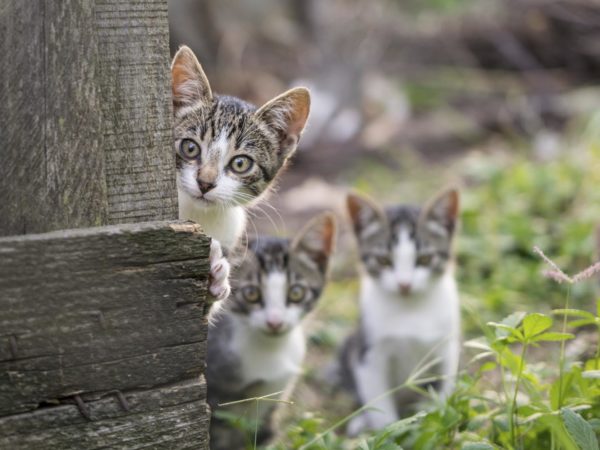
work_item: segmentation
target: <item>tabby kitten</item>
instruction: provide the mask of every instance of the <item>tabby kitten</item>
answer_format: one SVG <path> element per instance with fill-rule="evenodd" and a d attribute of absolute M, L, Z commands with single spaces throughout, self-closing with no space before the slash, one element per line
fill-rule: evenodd
<path fill-rule="evenodd" d="M 332 214 L 323 214 L 309 223 L 293 241 L 270 237 L 261 237 L 250 241 L 246 255 L 241 262 L 236 262 L 232 282 L 232 293 L 215 316 L 209 330 L 206 378 L 208 386 L 208 400 L 213 412 L 210 432 L 211 438 L 210 449 L 234 450 L 243 447 L 247 437 L 219 419 L 219 412 L 247 415 L 249 420 L 255 418 L 256 402 L 251 402 L 222 407 L 218 404 L 291 390 L 295 378 L 300 372 L 305 352 L 305 338 L 301 323 L 304 316 L 313 309 L 326 283 L 327 269 L 334 242 L 335 224 Z M 275 403 L 261 402 L 259 442 L 265 441 L 271 434 L 270 423 Z"/>
<path fill-rule="evenodd" d="M 174 146 L 176 161 L 180 219 L 192 220 L 200 224 L 213 241 L 211 249 L 211 282 L 209 288 L 212 295 L 220 299 L 228 296 L 230 290 L 228 281 L 229 265 L 223 256 L 221 246 L 226 250 L 233 249 L 245 228 L 246 216 L 245 207 L 257 201 L 268 188 L 296 148 L 309 114 L 310 96 L 306 88 L 296 88 L 285 92 L 258 109 L 240 99 L 213 94 L 205 74 L 194 53 L 184 45 L 175 55 L 171 66 L 174 115 Z"/>
<path fill-rule="evenodd" d="M 458 366 L 460 345 L 460 321 L 458 292 L 452 269 L 452 242 L 457 223 L 459 196 L 457 190 L 447 190 L 438 195 L 423 208 L 403 205 L 383 209 L 367 198 L 354 194 L 348 196 L 347 203 L 362 262 L 360 281 L 360 324 L 358 330 L 348 338 L 341 353 L 342 380 L 353 392 L 359 405 L 369 404 L 372 408 L 352 420 L 348 426 L 348 434 L 355 435 L 367 429 L 380 429 L 396 420 L 420 398 L 414 391 L 403 389 L 389 395 L 384 393 L 403 384 L 419 365 L 434 359 L 439 361 L 422 376 L 440 376 L 439 391 L 444 396 L 451 392 Z"/>

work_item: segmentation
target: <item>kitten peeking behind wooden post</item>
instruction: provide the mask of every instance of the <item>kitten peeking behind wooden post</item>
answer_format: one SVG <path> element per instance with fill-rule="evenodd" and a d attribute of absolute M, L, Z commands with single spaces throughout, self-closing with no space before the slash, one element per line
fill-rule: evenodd
<path fill-rule="evenodd" d="M 222 249 L 229 250 L 235 246 L 245 229 L 246 217 L 245 207 L 257 201 L 269 187 L 288 159 L 295 151 L 308 117 L 310 106 L 310 94 L 306 88 L 294 88 L 273 99 L 259 109 L 237 98 L 213 94 L 203 69 L 191 50 L 183 45 L 176 54 L 171 65 L 174 114 L 174 143 L 176 158 L 179 205 L 179 218 L 199 223 L 207 235 L 213 238 L 211 249 L 211 282 L 208 291 L 218 299 L 226 298 L 230 291 L 228 279 L 229 264 L 223 256 Z"/>
<path fill-rule="evenodd" d="M 213 412 L 210 433 L 210 448 L 214 450 L 229 450 L 245 448 L 245 436 L 219 417 L 219 412 L 235 413 L 254 420 L 257 405 L 255 400 L 219 408 L 220 404 L 288 391 L 301 370 L 306 344 L 301 322 L 305 315 L 313 309 L 326 283 L 328 262 L 334 246 L 335 224 L 332 214 L 322 214 L 307 225 L 293 241 L 271 237 L 260 237 L 250 241 L 247 253 L 240 264 L 235 264 L 232 295 L 222 305 L 209 329 L 206 377 L 208 388 L 208 400 Z M 259 413 L 258 444 L 264 441 L 271 435 L 270 422 L 275 404 L 271 400 L 258 403 Z"/>
<path fill-rule="evenodd" d="M 367 198 L 354 194 L 348 196 L 347 203 L 362 262 L 360 297 L 360 323 L 358 331 L 346 341 L 341 354 L 342 383 L 351 389 L 360 405 L 369 404 L 372 408 L 351 420 L 348 426 L 348 434 L 355 435 L 367 429 L 380 429 L 400 418 L 401 414 L 419 400 L 419 395 L 407 388 L 389 392 L 405 383 L 417 368 L 437 358 L 436 362 L 420 378 L 437 375 L 439 392 L 444 396 L 449 394 L 453 388 L 458 366 L 460 346 L 460 317 L 458 292 L 452 269 L 452 242 L 457 223 L 459 206 L 459 193 L 453 189 L 442 192 L 423 208 L 401 205 L 383 209 Z"/>

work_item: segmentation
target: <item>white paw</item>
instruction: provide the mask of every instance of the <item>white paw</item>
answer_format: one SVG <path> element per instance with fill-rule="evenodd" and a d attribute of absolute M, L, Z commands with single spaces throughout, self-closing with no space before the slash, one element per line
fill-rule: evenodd
<path fill-rule="evenodd" d="M 216 240 L 212 238 L 209 258 L 210 264 L 209 289 L 209 293 L 216 300 L 222 300 L 228 297 L 231 290 L 229 280 L 230 265 L 226 258 L 223 255 L 220 243 Z"/>
<path fill-rule="evenodd" d="M 355 437 L 365 431 L 369 428 L 368 418 L 366 413 L 363 413 L 351 419 L 348 423 L 346 430 L 346 434 L 350 437 Z"/>

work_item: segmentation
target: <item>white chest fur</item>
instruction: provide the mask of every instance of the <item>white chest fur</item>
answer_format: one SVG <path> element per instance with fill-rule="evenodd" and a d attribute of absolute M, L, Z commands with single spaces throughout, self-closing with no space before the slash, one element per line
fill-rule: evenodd
<path fill-rule="evenodd" d="M 191 220 L 200 224 L 206 234 L 219 241 L 224 248 L 230 249 L 235 245 L 241 236 L 245 228 L 246 222 L 246 213 L 241 206 L 237 206 L 229 208 L 225 208 L 221 206 L 207 207 L 203 207 L 187 193 L 180 189 L 178 190 L 179 210 L 179 218 L 183 220 Z"/>
<path fill-rule="evenodd" d="M 451 273 L 447 272 L 432 284 L 429 288 L 416 298 L 404 298 L 381 289 L 374 280 L 365 275 L 361 281 L 361 312 L 366 335 L 372 357 L 397 364 L 396 369 L 391 369 L 395 374 L 395 383 L 402 383 L 415 371 L 416 367 L 437 358 L 442 366 L 442 371 L 448 377 L 456 370 L 459 354 L 460 322 L 459 298 L 456 283 Z"/>
<path fill-rule="evenodd" d="M 361 279 L 361 294 L 360 298 L 361 312 L 368 337 L 371 342 L 396 338 L 401 339 L 409 338 L 426 342 L 433 342 L 459 330 L 459 302 L 457 286 L 452 274 L 448 272 L 435 281 L 424 293 L 414 298 L 404 298 L 381 289 L 372 278 L 365 276 Z"/>
<path fill-rule="evenodd" d="M 297 326 L 288 333 L 281 336 L 270 336 L 259 330 L 252 329 L 240 322 L 235 325 L 233 338 L 231 342 L 231 350 L 239 356 L 241 364 L 241 375 L 245 384 L 249 385 L 261 381 L 260 391 L 256 395 L 265 395 L 284 390 L 287 384 L 300 374 L 306 348 L 304 333 L 301 327 Z"/>

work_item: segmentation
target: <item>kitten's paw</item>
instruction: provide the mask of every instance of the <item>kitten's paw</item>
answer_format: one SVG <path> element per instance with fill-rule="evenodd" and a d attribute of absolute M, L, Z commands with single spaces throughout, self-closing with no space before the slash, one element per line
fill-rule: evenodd
<path fill-rule="evenodd" d="M 367 415 L 364 413 L 355 417 L 349 421 L 346 430 L 346 434 L 350 437 L 355 437 L 369 429 L 369 423 Z"/>
<path fill-rule="evenodd" d="M 230 265 L 226 258 L 224 257 L 220 243 L 216 240 L 212 239 L 211 244 L 209 261 L 210 261 L 209 293 L 216 300 L 222 300 L 228 297 L 231 290 L 229 280 Z"/>

